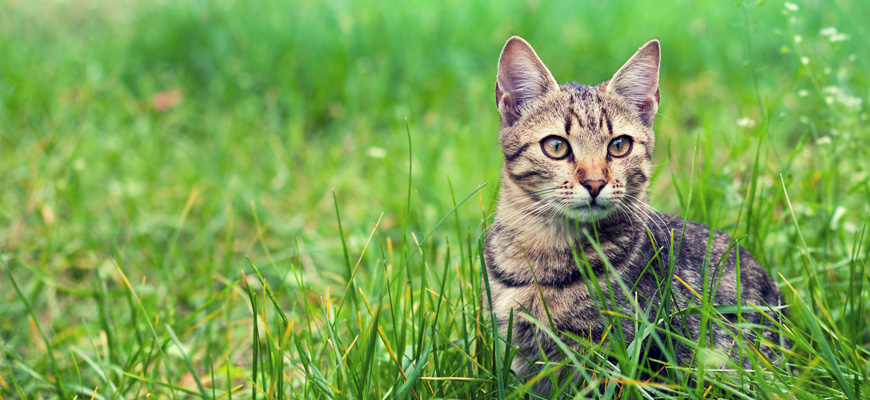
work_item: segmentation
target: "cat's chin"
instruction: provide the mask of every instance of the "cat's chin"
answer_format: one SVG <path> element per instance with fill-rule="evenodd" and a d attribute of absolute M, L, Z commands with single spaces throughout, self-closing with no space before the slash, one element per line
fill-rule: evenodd
<path fill-rule="evenodd" d="M 615 212 L 615 207 L 608 207 L 598 204 L 578 204 L 573 206 L 565 208 L 562 212 L 564 216 L 572 220 L 587 223 L 595 222 L 604 220 L 612 216 Z"/>

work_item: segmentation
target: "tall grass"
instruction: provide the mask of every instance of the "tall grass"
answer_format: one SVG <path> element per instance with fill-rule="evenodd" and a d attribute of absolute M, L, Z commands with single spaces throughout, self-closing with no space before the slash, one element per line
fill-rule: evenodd
<path fill-rule="evenodd" d="M 868 142 L 866 100 L 870 90 L 865 2 L 746 3 L 552 2 L 289 2 L 228 0 L 184 2 L 8 2 L 0 4 L 0 365 L 0 396 L 7 398 L 423 398 L 524 398 L 533 380 L 547 379 L 571 394 L 618 398 L 868 398 L 870 310 Z M 662 95 L 651 197 L 654 207 L 728 232 L 767 268 L 785 294 L 787 322 L 772 326 L 792 342 L 779 366 L 756 353 L 758 343 L 743 341 L 737 348 L 753 368 L 741 368 L 695 342 L 700 362 L 689 369 L 675 366 L 653 371 L 641 342 L 565 343 L 565 358 L 532 377 L 514 377 L 509 368 L 515 351 L 494 330 L 481 254 L 481 237 L 495 209 L 501 158 L 492 90 L 498 53 L 509 34 L 521 34 L 533 44 L 559 81 L 599 82 L 607 79 L 642 42 L 657 36 L 663 43 Z M 613 321 L 629 320 L 652 341 L 685 340 L 648 323 L 641 309 L 637 315 L 602 314 Z M 684 312 L 701 314 L 708 326 L 725 323 L 703 289 L 701 307 Z M 601 295 L 625 289 L 615 280 Z"/>

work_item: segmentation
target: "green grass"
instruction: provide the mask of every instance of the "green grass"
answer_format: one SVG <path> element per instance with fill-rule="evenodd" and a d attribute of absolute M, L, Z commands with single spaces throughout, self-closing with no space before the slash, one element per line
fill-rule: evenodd
<path fill-rule="evenodd" d="M 663 53 L 652 206 L 726 231 L 753 253 L 777 281 L 789 305 L 787 327 L 775 327 L 794 342 L 782 369 L 770 367 L 744 342 L 738 348 L 760 368 L 722 372 L 701 363 L 694 376 L 669 368 L 660 387 L 638 382 L 646 356 L 636 344 L 601 345 L 587 342 L 567 356 L 583 379 L 566 393 L 594 392 L 609 398 L 870 398 L 870 234 L 870 188 L 867 101 L 870 90 L 870 5 L 863 1 L 806 1 L 793 12 L 778 2 L 441 2 L 331 1 L 56 2 L 0 1 L 0 372 L 0 397 L 5 398 L 308 398 L 523 398 L 529 386 L 508 371 L 513 350 L 496 337 L 486 307 L 487 282 L 481 278 L 481 235 L 495 204 L 501 159 L 493 94 L 497 56 L 509 34 L 529 39 L 558 80 L 597 83 L 608 78 L 646 39 L 661 38 Z M 152 105 L 155 94 L 173 90 L 182 94 L 180 103 L 161 112 Z M 551 366 L 538 378 L 568 384 L 570 370 Z M 717 312 L 707 301 L 699 312 L 715 324 Z M 702 349 L 701 360 L 716 358 Z"/>

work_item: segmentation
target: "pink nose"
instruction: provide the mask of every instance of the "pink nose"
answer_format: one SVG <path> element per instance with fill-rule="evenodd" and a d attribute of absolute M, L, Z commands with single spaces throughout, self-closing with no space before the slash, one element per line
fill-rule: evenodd
<path fill-rule="evenodd" d="M 582 182 L 582 184 L 588 191 L 593 199 L 597 197 L 601 190 L 606 184 L 607 182 L 601 179 L 592 180 L 588 179 Z"/>

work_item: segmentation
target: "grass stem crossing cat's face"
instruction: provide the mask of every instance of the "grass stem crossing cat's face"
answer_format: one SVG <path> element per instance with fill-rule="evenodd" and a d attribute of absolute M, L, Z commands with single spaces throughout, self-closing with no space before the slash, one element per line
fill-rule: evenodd
<path fill-rule="evenodd" d="M 652 169 L 651 156 L 654 144 L 653 121 L 659 102 L 658 78 L 660 55 L 659 41 L 652 40 L 640 48 L 611 79 L 597 86 L 590 86 L 574 83 L 559 86 L 529 44 L 521 38 L 514 36 L 506 43 L 499 60 L 496 88 L 496 102 L 502 118 L 500 140 L 505 157 L 502 186 L 515 197 L 524 197 L 530 211 L 538 215 L 573 219 L 583 222 L 600 221 L 637 212 L 646 201 L 646 191 Z"/>

